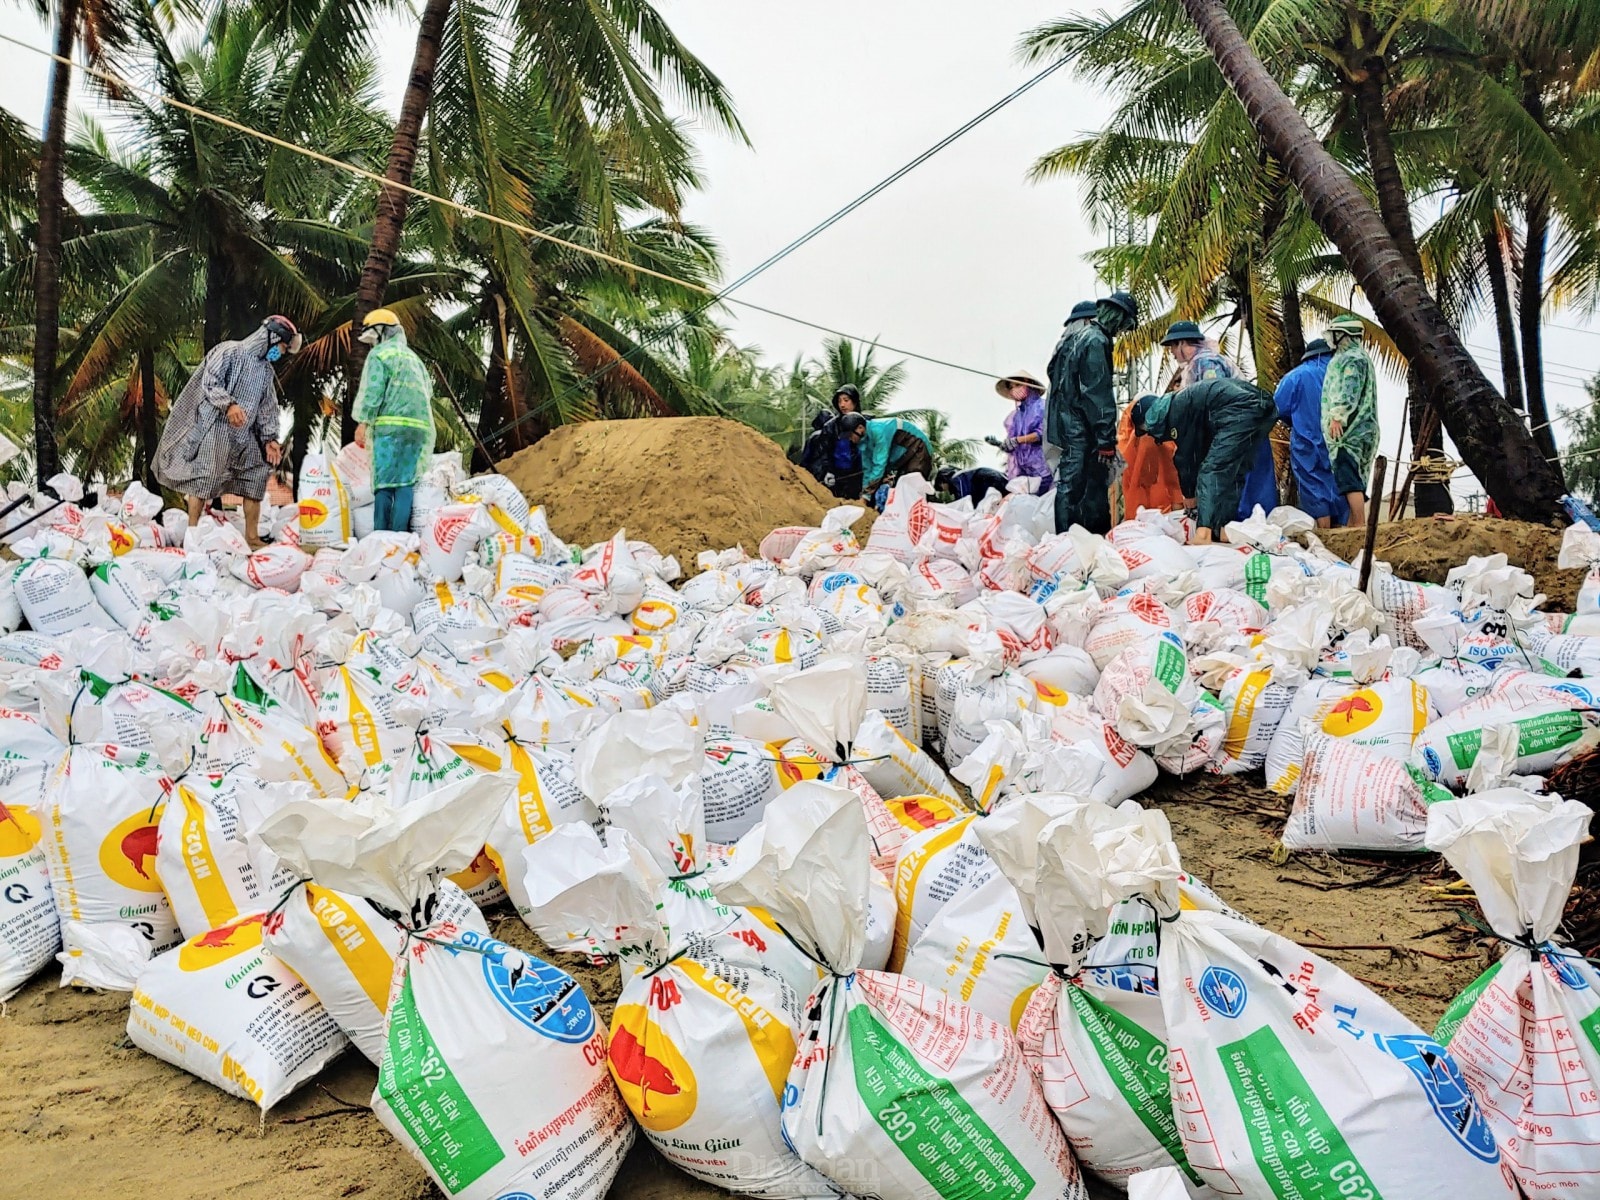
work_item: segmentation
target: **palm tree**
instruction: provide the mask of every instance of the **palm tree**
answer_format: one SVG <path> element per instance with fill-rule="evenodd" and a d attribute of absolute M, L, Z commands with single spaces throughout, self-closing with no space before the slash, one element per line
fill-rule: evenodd
<path fill-rule="evenodd" d="M 928 442 L 936 467 L 952 467 L 963 470 L 976 466 L 982 443 L 976 439 L 963 439 L 951 437 L 949 430 L 949 419 L 943 412 L 927 411 L 921 414 L 920 426 L 927 436 Z"/>
<path fill-rule="evenodd" d="M 59 344 L 60 258 L 63 213 L 66 207 L 63 180 L 63 164 L 71 72 L 66 63 L 73 58 L 80 40 L 88 60 L 99 65 L 126 42 L 126 14 L 118 0 L 56 0 L 52 63 L 49 71 L 46 108 L 37 171 L 38 191 L 32 292 L 35 330 L 33 346 L 32 391 L 36 472 L 40 486 L 61 469 L 55 434 L 54 398 L 56 358 Z"/>
<path fill-rule="evenodd" d="M 1416 366 L 1468 466 L 1472 468 L 1507 515 L 1544 520 L 1555 514 L 1564 488 L 1558 468 L 1547 462 L 1520 420 L 1483 375 L 1377 213 L 1350 176 L 1323 147 L 1293 103 L 1267 71 L 1220 0 L 1180 0 L 1269 151 L 1283 166 L 1319 225 L 1342 253 L 1361 287 L 1399 347 Z"/>
<path fill-rule="evenodd" d="M 553 4 L 516 0 L 501 11 L 473 0 L 428 0 L 420 19 L 412 67 L 390 149 L 384 178 L 403 187 L 411 184 L 421 142 L 422 121 L 431 111 L 440 52 L 452 42 L 476 42 L 487 52 L 504 52 L 524 77 L 537 82 L 543 103 L 552 118 L 556 148 L 596 196 L 606 197 L 605 180 L 610 154 L 621 146 L 637 170 L 666 190 L 671 184 L 672 163 L 662 161 L 657 149 L 678 137 L 658 91 L 665 84 L 690 114 L 743 137 L 724 86 L 673 34 L 658 12 L 645 0 L 597 0 L 584 4 Z M 381 303 L 408 209 L 408 194 L 399 187 L 380 188 L 370 254 L 363 270 L 353 318 L 357 322 Z M 594 227 L 611 236 L 617 227 L 614 210 L 604 203 Z M 355 342 L 351 355 L 351 378 L 358 374 L 366 348 Z M 332 57 L 319 39 L 313 50 L 317 58 Z M 330 31 L 325 38 L 344 43 L 345 34 Z M 343 424 L 351 425 L 348 390 Z M 482 131 L 468 145 L 482 145 Z"/>
<path fill-rule="evenodd" d="M 880 366 L 876 359 L 877 347 L 875 342 L 864 346 L 844 337 L 831 337 L 824 340 L 822 353 L 814 363 L 813 372 L 817 387 L 815 398 L 825 407 L 840 386 L 853 385 L 860 391 L 863 411 L 871 415 L 883 415 L 906 381 L 907 368 L 903 362 Z"/>

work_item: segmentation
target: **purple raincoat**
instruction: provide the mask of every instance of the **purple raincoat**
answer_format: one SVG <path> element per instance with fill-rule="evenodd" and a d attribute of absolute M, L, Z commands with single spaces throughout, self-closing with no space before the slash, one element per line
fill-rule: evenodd
<path fill-rule="evenodd" d="M 1031 434 L 1040 436 L 1040 443 L 1020 445 L 1007 456 L 1006 473 L 1008 478 L 1033 477 L 1039 480 L 1038 495 L 1050 491 L 1054 485 L 1054 475 L 1046 461 L 1042 442 L 1045 422 L 1045 404 L 1041 394 L 1030 389 L 1028 398 L 1015 406 L 1004 422 L 1007 437 L 1016 438 Z"/>

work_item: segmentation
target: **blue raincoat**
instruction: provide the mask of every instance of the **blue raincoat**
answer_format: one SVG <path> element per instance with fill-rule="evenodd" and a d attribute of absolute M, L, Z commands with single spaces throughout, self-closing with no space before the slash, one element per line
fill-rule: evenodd
<path fill-rule="evenodd" d="M 1324 354 L 1302 362 L 1284 376 L 1275 392 L 1275 401 L 1280 417 L 1291 426 L 1291 462 L 1298 490 L 1298 507 L 1313 518 L 1330 518 L 1333 525 L 1342 525 L 1348 518 L 1348 504 L 1336 486 L 1322 425 L 1322 390 L 1331 355 Z"/>

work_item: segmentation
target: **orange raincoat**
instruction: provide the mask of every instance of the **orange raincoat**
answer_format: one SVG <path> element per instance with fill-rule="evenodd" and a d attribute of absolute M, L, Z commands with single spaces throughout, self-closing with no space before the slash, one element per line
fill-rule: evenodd
<path fill-rule="evenodd" d="M 1136 436 L 1132 427 L 1131 404 L 1122 414 L 1118 428 L 1118 448 L 1127 466 L 1120 480 L 1123 493 L 1123 513 L 1131 519 L 1141 507 L 1166 511 L 1183 507 L 1183 497 L 1173 457 L 1175 447 L 1170 443 L 1157 442 L 1154 438 Z"/>

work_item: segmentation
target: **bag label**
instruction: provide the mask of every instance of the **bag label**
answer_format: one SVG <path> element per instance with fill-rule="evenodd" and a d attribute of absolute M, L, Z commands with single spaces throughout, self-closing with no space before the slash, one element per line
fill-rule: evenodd
<path fill-rule="evenodd" d="M 1168 691 L 1176 694 L 1181 685 L 1187 677 L 1188 666 L 1185 654 L 1175 638 L 1164 634 L 1158 642 L 1153 672 L 1154 678 Z"/>
<path fill-rule="evenodd" d="M 1570 710 L 1543 714 L 1515 721 L 1518 731 L 1517 755 L 1520 759 L 1559 749 L 1575 741 L 1582 735 L 1584 726 L 1581 714 Z M 1476 761 L 1482 742 L 1482 730 L 1467 730 L 1449 736 L 1446 740 L 1456 764 L 1463 769 L 1470 768 Z"/>
<path fill-rule="evenodd" d="M 978 1197 L 1027 1197 L 1036 1183 L 1002 1140 L 947 1080 L 931 1075 L 865 1004 L 852 1005 L 847 1019 L 856 1089 L 874 1121 L 943 1200 L 974 1200 Z"/>
<path fill-rule="evenodd" d="M 389 1012 L 386 1053 L 380 1070 L 379 1092 L 446 1191 L 452 1195 L 464 1190 L 505 1158 L 505 1153 L 439 1050 L 416 1005 L 409 973 Z"/>
<path fill-rule="evenodd" d="M 1502 967 L 1504 961 L 1495 963 L 1464 989 L 1447 1008 L 1435 1029 L 1434 1038 L 1442 1046 L 1448 1048 L 1456 1033 L 1479 998 L 1487 989 Z"/>
<path fill-rule="evenodd" d="M 1205 1183 L 1190 1167 L 1183 1150 L 1182 1138 L 1172 1114 L 1166 1047 L 1164 1041 L 1116 1010 L 1095 1000 L 1081 988 L 1067 984 L 1066 991 L 1072 1008 L 1113 1083 L 1141 1123 L 1197 1186 Z"/>
<path fill-rule="evenodd" d="M 1272 1029 L 1265 1026 L 1246 1037 L 1217 1049 L 1258 1168 L 1276 1200 L 1384 1200 L 1310 1085 Z"/>

